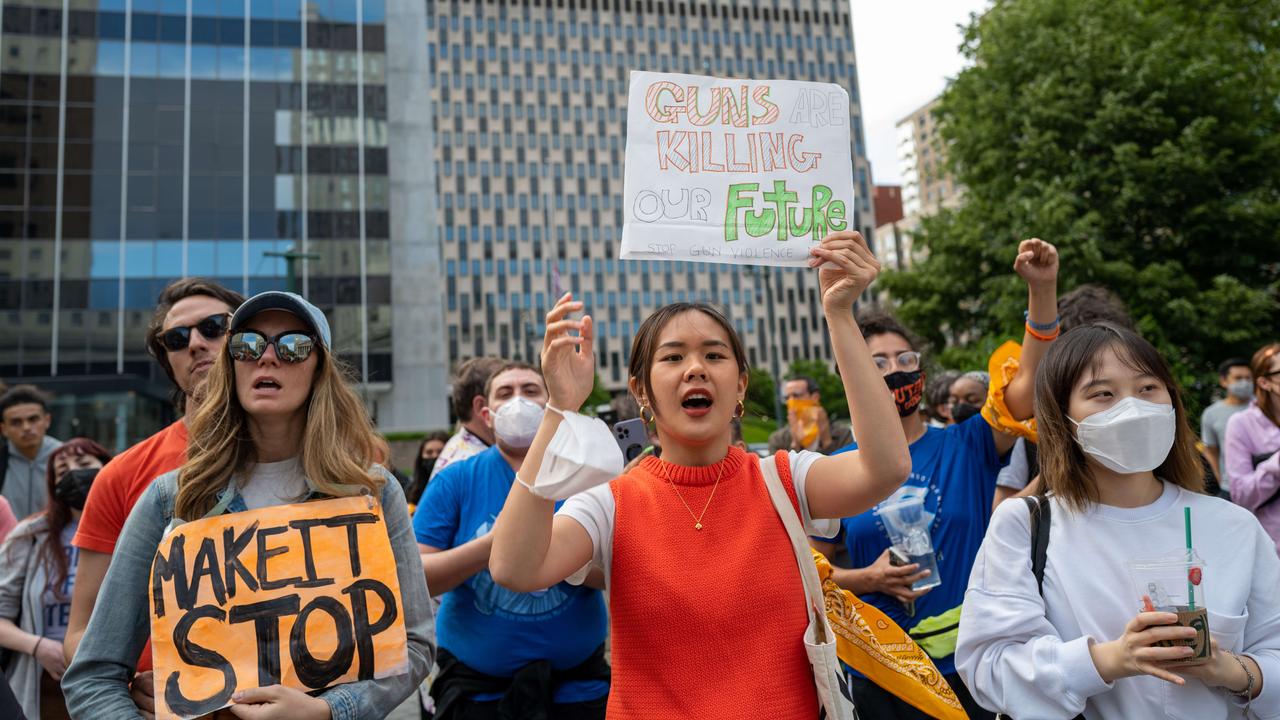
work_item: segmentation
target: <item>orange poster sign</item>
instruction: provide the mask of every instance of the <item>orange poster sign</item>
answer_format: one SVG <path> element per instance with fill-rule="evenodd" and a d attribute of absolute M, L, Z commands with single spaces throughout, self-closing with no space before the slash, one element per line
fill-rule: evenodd
<path fill-rule="evenodd" d="M 191 718 L 226 707 L 237 690 L 281 684 L 309 692 L 345 682 L 396 675 L 408 669 L 406 637 L 396 566 L 380 504 L 366 496 L 299 503 L 219 516 L 180 525 L 162 540 L 153 564 L 149 590 L 158 718 Z"/>

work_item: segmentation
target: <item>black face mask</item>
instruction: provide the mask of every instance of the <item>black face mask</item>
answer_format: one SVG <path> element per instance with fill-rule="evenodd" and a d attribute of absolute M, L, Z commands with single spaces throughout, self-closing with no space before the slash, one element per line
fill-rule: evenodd
<path fill-rule="evenodd" d="M 417 469 L 419 475 L 425 479 L 429 477 L 438 458 L 423 458 L 419 457 Z"/>
<path fill-rule="evenodd" d="M 907 417 L 917 410 L 922 400 L 924 387 L 924 380 L 922 370 L 907 372 L 899 371 L 888 374 L 884 378 L 885 382 L 893 393 L 895 404 L 901 417 Z"/>
<path fill-rule="evenodd" d="M 951 416 L 955 424 L 958 424 L 978 414 L 981 410 L 980 406 L 962 402 L 954 404 L 951 409 Z"/>
<path fill-rule="evenodd" d="M 99 472 L 99 468 L 80 468 L 67 471 L 57 482 L 55 486 L 55 496 L 74 510 L 83 510 L 90 488 Z"/>

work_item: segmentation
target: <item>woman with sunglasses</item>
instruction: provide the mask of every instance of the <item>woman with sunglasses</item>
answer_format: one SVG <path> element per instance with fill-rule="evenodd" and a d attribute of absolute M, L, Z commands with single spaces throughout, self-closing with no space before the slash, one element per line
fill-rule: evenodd
<path fill-rule="evenodd" d="M 890 501 L 921 496 L 938 576 L 912 562 L 898 563 L 924 553 L 911 545 L 924 539 L 901 535 L 877 509 L 842 519 L 839 536 L 832 542 L 813 541 L 830 558 L 840 540 L 848 547 L 851 568 L 834 568 L 833 580 L 884 612 L 910 633 L 933 659 L 972 718 L 990 718 L 994 716 L 976 704 L 957 675 L 954 656 L 960 609 L 973 563 L 989 523 L 998 472 L 1016 437 L 995 429 L 981 414 L 943 428 L 929 427 L 919 409 L 925 385 L 922 357 L 910 333 L 892 318 L 884 316 L 862 317 L 859 324 L 884 382 L 892 394 L 912 459 L 912 474 Z M 1033 415 L 1033 381 L 1037 366 L 1056 334 L 1056 285 L 1058 258 L 1055 246 L 1034 238 L 1020 243 L 1013 268 L 1028 285 L 1028 312 L 1020 369 L 1003 390 L 1004 405 L 1012 416 L 1021 420 Z M 860 675 L 849 674 L 855 701 L 865 717 L 911 720 L 928 717 Z M 909 551 L 895 559 L 889 548 Z M 860 447 L 857 441 L 842 451 Z"/>
<path fill-rule="evenodd" d="M 0 647 L 12 652 L 9 663 L 2 669 L 28 717 L 53 720 L 69 717 L 58 683 L 65 669 L 62 644 L 66 632 L 72 588 L 76 578 L 78 552 L 71 544 L 86 498 L 97 472 L 112 457 L 101 445 L 87 438 L 74 438 L 57 447 L 49 457 L 46 474 L 47 506 L 40 512 L 20 522 L 0 547 Z"/>
<path fill-rule="evenodd" d="M 1234 415 L 1228 420 L 1224 444 L 1226 469 L 1230 484 L 1232 502 L 1253 511 L 1280 550 L 1280 343 L 1272 343 L 1258 350 L 1251 360 L 1255 394 L 1249 408 Z"/>
<path fill-rule="evenodd" d="M 373 493 L 380 498 L 396 563 L 408 646 L 409 665 L 405 674 L 341 684 L 312 695 L 279 685 L 237 692 L 229 709 L 237 717 L 258 720 L 316 720 L 385 717 L 416 689 L 433 662 L 431 609 L 401 487 L 378 462 L 387 455 L 386 443 L 375 433 L 362 404 L 345 379 L 340 361 L 332 354 L 330 329 L 322 312 L 293 293 L 266 292 L 249 299 L 232 317 L 227 350 L 217 358 L 192 423 L 187 463 L 152 483 L 130 515 L 102 591 L 114 601 L 97 607 L 63 684 L 73 717 L 136 717 L 128 686 L 133 663 L 147 635 L 149 578 L 155 553 L 170 523 L 315 499 Z"/>

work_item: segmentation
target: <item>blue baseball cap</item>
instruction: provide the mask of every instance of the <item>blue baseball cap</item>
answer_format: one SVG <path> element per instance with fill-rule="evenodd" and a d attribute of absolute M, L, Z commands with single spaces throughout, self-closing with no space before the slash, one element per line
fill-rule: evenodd
<path fill-rule="evenodd" d="M 331 351 L 331 330 L 324 313 L 299 295 L 290 292 L 278 291 L 266 291 L 253 296 L 244 302 L 235 312 L 231 320 L 230 328 L 233 333 L 255 315 L 268 310 L 281 310 L 295 315 L 308 325 L 308 330 L 318 338 L 326 350 Z"/>

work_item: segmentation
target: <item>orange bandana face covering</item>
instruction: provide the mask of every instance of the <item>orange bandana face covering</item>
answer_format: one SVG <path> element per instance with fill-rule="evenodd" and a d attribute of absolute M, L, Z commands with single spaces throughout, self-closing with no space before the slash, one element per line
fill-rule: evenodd
<path fill-rule="evenodd" d="M 810 447 L 817 439 L 819 434 L 818 413 L 820 405 L 817 400 L 792 398 L 787 400 L 788 410 L 794 413 L 800 424 L 800 437 L 796 438 L 802 447 Z"/>

